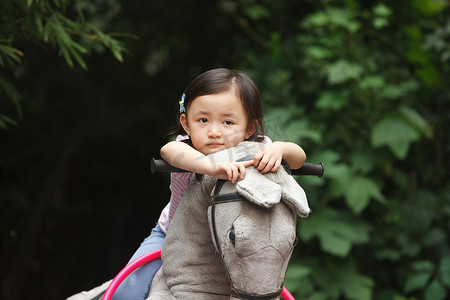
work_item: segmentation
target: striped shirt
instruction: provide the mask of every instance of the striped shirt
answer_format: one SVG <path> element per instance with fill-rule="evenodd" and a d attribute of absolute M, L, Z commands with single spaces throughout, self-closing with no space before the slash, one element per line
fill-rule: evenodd
<path fill-rule="evenodd" d="M 169 188 L 171 192 L 171 196 L 169 202 L 163 210 L 159 218 L 158 223 L 162 231 L 166 234 L 169 227 L 170 223 L 181 200 L 188 187 L 190 181 L 191 181 L 195 174 L 190 172 L 186 173 L 177 173 L 171 172 L 171 183 Z M 262 143 L 268 144 L 273 143 L 269 137 L 265 136 Z M 184 136 L 179 135 L 175 140 L 180 141 L 186 140 L 190 137 Z"/>

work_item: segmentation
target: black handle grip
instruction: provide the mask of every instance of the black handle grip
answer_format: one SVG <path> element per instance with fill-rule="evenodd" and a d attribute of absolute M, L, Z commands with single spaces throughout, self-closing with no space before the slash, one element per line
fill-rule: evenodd
<path fill-rule="evenodd" d="M 291 170 L 292 175 L 314 175 L 320 177 L 322 177 L 324 173 L 324 165 L 321 163 L 317 164 L 309 163 L 304 163 L 304 164 L 301 168 L 293 170 Z"/>
<path fill-rule="evenodd" d="M 155 174 L 157 172 L 175 172 L 179 173 L 190 172 L 188 171 L 183 169 L 177 168 L 171 165 L 164 160 L 162 159 L 158 159 L 152 158 L 151 161 L 151 170 L 152 174 Z"/>
<path fill-rule="evenodd" d="M 322 177 L 324 173 L 324 167 L 322 163 L 316 164 L 310 163 L 306 163 L 300 168 L 295 170 L 291 170 L 292 175 L 311 175 L 315 176 Z M 157 159 L 151 158 L 151 171 L 153 175 L 157 172 L 177 172 L 181 173 L 186 172 L 190 172 L 185 170 L 175 167 L 169 164 L 163 159 Z"/>

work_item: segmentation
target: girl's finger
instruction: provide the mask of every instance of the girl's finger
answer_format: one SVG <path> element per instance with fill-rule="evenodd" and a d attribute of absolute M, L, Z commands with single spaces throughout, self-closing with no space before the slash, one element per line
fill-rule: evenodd
<path fill-rule="evenodd" d="M 244 180 L 244 178 L 246 174 L 246 168 L 244 164 L 243 164 L 239 166 L 240 176 L 241 181 L 243 178 Z M 252 164 L 254 163 L 252 162 L 251 162 Z"/>
<path fill-rule="evenodd" d="M 264 174 L 268 172 L 272 169 L 273 165 L 269 162 L 270 163 L 267 163 L 263 169 L 261 171 L 262 174 Z"/>
<path fill-rule="evenodd" d="M 234 168 L 235 166 L 231 163 L 230 162 L 227 166 L 228 172 L 228 180 L 232 182 L 233 182 L 235 175 Z"/>
<path fill-rule="evenodd" d="M 227 168 L 226 169 L 227 177 L 230 182 L 232 179 L 232 171 L 229 167 Z"/>
<path fill-rule="evenodd" d="M 233 166 L 233 178 L 232 183 L 235 183 L 237 179 L 238 179 L 240 174 L 239 173 L 239 169 L 235 166 Z"/>
<path fill-rule="evenodd" d="M 265 157 L 263 157 L 260 161 L 260 162 L 257 168 L 259 171 L 263 173 L 263 172 L 268 165 L 269 163 L 269 158 Z"/>
<path fill-rule="evenodd" d="M 275 164 L 271 171 L 274 172 L 275 172 L 279 169 L 281 165 L 281 161 L 279 160 L 278 159 L 275 163 Z"/>
<path fill-rule="evenodd" d="M 264 174 L 268 172 L 272 171 L 276 164 L 276 160 L 273 158 L 271 158 L 267 163 L 265 167 L 265 168 L 260 172 Z"/>
<path fill-rule="evenodd" d="M 263 152 L 260 151 L 256 153 L 253 160 L 253 163 L 255 167 L 258 167 L 260 163 L 263 156 Z"/>
<path fill-rule="evenodd" d="M 250 161 L 246 161 L 240 162 L 240 166 L 243 166 L 244 168 L 249 167 L 254 165 L 254 161 L 252 160 L 248 160 Z"/>

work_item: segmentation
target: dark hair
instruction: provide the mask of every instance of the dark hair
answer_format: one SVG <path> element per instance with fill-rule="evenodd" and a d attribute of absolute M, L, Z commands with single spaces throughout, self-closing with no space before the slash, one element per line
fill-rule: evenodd
<path fill-rule="evenodd" d="M 223 68 L 218 68 L 207 71 L 201 74 L 188 84 L 184 92 L 185 96 L 184 105 L 187 113 L 188 109 L 193 100 L 200 96 L 216 94 L 230 90 L 234 85 L 247 115 L 248 124 L 256 120 L 258 122 L 258 126 L 254 134 L 247 139 L 255 142 L 263 140 L 264 130 L 262 109 L 259 90 L 249 76 L 240 71 L 236 71 Z M 178 126 L 175 130 L 171 132 L 172 134 L 184 132 L 179 120 L 180 112 L 178 115 Z"/>

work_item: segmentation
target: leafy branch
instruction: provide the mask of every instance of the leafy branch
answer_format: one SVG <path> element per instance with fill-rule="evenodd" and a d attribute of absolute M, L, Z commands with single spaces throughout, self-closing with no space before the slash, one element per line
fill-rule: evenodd
<path fill-rule="evenodd" d="M 84 58 L 93 51 L 98 51 L 104 47 L 110 50 L 114 58 L 120 62 L 124 61 L 123 54 L 127 51 L 124 42 L 119 38 L 136 38 L 132 35 L 127 33 L 106 33 L 84 17 L 81 10 L 76 11 L 78 16 L 75 20 L 70 18 L 71 13 L 69 5 L 74 1 L 62 0 L 27 0 L 26 2 L 14 0 L 8 0 L 1 4 L 0 17 L 3 21 L 0 25 L 0 68 L 5 68 L 14 74 L 26 53 L 14 45 L 21 41 L 31 42 L 41 47 L 47 45 L 58 50 L 70 68 L 74 68 L 76 64 L 84 70 L 89 69 Z M 21 102 L 23 98 L 11 82 L 4 76 L 0 74 L 0 94 L 15 105 L 18 116 L 22 119 Z M 5 129 L 9 125 L 18 124 L 13 119 L 0 113 L 0 128 Z"/>

